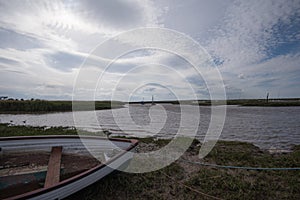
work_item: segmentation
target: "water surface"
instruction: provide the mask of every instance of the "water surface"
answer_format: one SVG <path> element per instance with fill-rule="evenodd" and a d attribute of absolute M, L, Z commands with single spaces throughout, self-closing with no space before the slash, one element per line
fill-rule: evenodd
<path fill-rule="evenodd" d="M 189 135 L 192 130 L 189 125 L 195 123 L 197 117 L 193 113 L 195 106 L 190 106 L 186 105 L 184 110 L 185 114 L 185 125 L 183 128 L 180 123 L 182 112 L 179 105 L 164 104 L 151 106 L 147 105 L 131 105 L 124 108 L 110 110 L 88 111 L 76 112 L 80 118 L 80 125 L 82 129 L 93 131 L 98 131 L 104 129 L 111 131 L 115 135 L 125 135 L 142 137 L 149 136 L 161 137 L 165 138 L 174 136 L 180 128 L 180 133 Z M 234 140 L 250 142 L 262 148 L 275 148 L 288 149 L 294 144 L 300 144 L 300 107 L 251 107 L 227 106 L 227 115 L 220 139 L 225 140 Z M 7 114 L 0 114 L 1 123 L 10 123 L 20 125 L 45 126 L 75 126 L 72 112 L 65 112 L 63 113 L 37 114 L 21 114 L 17 115 Z M 196 138 L 203 140 L 209 125 L 211 116 L 210 107 L 200 107 L 200 124 L 199 122 Z M 93 120 L 93 115 L 96 115 L 97 120 Z"/>

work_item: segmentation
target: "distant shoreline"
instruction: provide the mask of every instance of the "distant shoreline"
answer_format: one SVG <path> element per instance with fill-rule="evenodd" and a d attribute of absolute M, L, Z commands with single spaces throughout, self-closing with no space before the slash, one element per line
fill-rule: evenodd
<path fill-rule="evenodd" d="M 183 100 L 179 101 L 175 100 L 165 101 L 149 101 L 141 102 L 137 101 L 133 102 L 109 101 L 76 101 L 76 111 L 81 111 L 100 110 L 118 108 L 123 108 L 125 104 L 136 104 L 140 105 L 155 104 L 165 104 L 167 103 L 177 105 L 188 105 L 209 106 L 228 105 L 247 106 L 270 107 L 281 107 L 296 106 L 300 106 L 300 98 L 286 98 L 284 99 L 269 99 L 268 101 L 265 99 L 244 99 L 222 100 Z M 72 101 L 59 101 L 37 100 L 0 100 L 0 114 L 41 114 L 59 112 L 70 112 L 74 110 Z M 95 107 L 91 108 L 90 103 L 94 103 Z"/>
<path fill-rule="evenodd" d="M 166 103 L 174 104 L 193 105 L 205 106 L 226 105 L 231 105 L 246 106 L 250 106 L 271 107 L 275 107 L 296 106 L 300 106 L 300 98 L 279 98 L 277 99 L 267 99 L 269 100 L 263 99 L 240 99 L 220 100 L 186 100 L 176 101 L 178 100 L 170 101 L 156 101 L 153 103 L 157 104 L 161 104 Z M 130 104 L 141 104 L 141 102 L 127 102 Z M 145 104 L 150 104 L 153 102 L 151 101 L 146 101 L 142 103 Z"/>
<path fill-rule="evenodd" d="M 3 114 L 40 114 L 58 112 L 70 112 L 74 110 L 79 111 L 99 110 L 117 108 L 121 108 L 125 105 L 123 102 L 115 101 L 76 101 L 75 107 L 77 108 L 73 109 L 73 101 L 58 101 L 36 100 L 0 100 L 0 113 Z M 94 103 L 95 106 L 91 108 Z"/>

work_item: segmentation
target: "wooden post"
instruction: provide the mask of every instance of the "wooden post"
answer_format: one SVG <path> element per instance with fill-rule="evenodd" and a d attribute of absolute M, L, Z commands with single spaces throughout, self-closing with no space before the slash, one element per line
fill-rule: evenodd
<path fill-rule="evenodd" d="M 52 147 L 50 158 L 48 164 L 48 168 L 45 182 L 44 186 L 45 188 L 50 187 L 58 183 L 59 183 L 60 177 L 61 155 L 62 157 L 62 146 L 58 146 L 56 147 Z"/>

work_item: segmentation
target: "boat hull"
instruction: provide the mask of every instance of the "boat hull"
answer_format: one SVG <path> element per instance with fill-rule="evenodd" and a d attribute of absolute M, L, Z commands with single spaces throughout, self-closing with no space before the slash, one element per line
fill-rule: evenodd
<path fill-rule="evenodd" d="M 48 151 L 53 147 L 61 144 L 64 148 L 65 153 L 71 153 L 84 154 L 87 152 L 92 153 L 92 155 L 96 155 L 102 151 L 110 153 L 117 148 L 121 151 L 106 161 L 92 168 L 72 177 L 62 181 L 57 184 L 50 187 L 37 189 L 20 195 L 10 197 L 7 199 L 62 199 L 88 186 L 101 179 L 115 170 L 123 167 L 132 159 L 135 148 L 138 142 L 137 140 L 117 139 L 112 139 L 108 140 L 107 138 L 92 137 L 84 136 L 86 137 L 70 136 L 41 136 L 37 137 L 22 137 L 0 138 L 1 153 L 5 154 L 22 150 L 25 152 L 43 151 Z M 89 151 L 84 150 L 86 147 Z"/>

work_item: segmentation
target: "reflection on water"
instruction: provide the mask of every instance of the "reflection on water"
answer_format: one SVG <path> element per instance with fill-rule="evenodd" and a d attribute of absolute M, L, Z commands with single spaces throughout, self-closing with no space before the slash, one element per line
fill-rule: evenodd
<path fill-rule="evenodd" d="M 189 134 L 194 131 L 188 123 L 195 124 L 194 106 L 184 106 L 184 113 L 186 124 L 183 128 L 180 124 L 180 120 L 182 115 L 181 108 L 177 105 L 166 104 L 153 106 L 147 105 L 131 105 L 126 108 L 96 111 L 97 121 L 92 117 L 95 113 L 90 111 L 80 112 L 82 129 L 93 131 L 101 130 L 101 128 L 106 129 L 117 135 L 126 135 L 142 137 L 149 136 L 164 137 L 170 137 L 175 136 L 180 127 L 180 134 Z M 235 140 L 251 142 L 263 148 L 290 148 L 292 144 L 300 144 L 300 107 L 249 107 L 227 106 L 227 114 L 225 124 L 221 135 L 221 139 L 226 140 Z M 26 119 L 26 125 L 39 126 L 74 126 L 73 115 L 70 111 L 65 113 L 56 113 L 35 115 L 31 114 L 12 115 L 8 114 L 0 114 L 1 123 L 10 123 L 22 125 Z M 201 140 L 204 138 L 210 121 L 210 107 L 200 107 L 200 121 L 196 137 Z"/>

